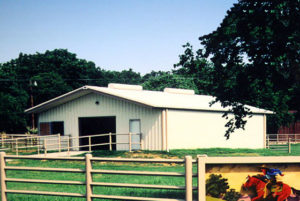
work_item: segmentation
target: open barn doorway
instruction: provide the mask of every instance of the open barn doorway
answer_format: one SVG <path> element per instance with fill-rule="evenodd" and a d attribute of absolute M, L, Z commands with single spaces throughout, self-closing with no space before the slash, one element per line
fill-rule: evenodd
<path fill-rule="evenodd" d="M 83 136 L 94 135 L 112 133 L 116 133 L 116 117 L 114 116 L 111 116 L 107 117 L 83 117 L 79 118 L 79 136 Z M 110 143 L 109 142 L 109 136 L 101 136 L 97 137 L 91 137 L 91 144 L 95 145 L 96 144 Z M 79 149 L 81 150 L 87 150 L 90 148 L 85 145 L 89 145 L 89 138 L 85 137 L 87 138 L 80 138 L 80 146 L 85 146 L 87 147 L 83 147 Z M 102 146 L 92 146 L 92 150 L 109 150 L 109 145 L 104 145 Z M 116 136 L 112 134 L 112 142 L 115 143 L 116 141 Z M 116 150 L 116 145 L 113 145 L 111 149 Z"/>

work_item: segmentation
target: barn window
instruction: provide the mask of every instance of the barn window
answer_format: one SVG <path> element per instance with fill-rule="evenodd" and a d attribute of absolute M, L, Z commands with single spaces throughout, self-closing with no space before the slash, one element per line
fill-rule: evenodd
<path fill-rule="evenodd" d="M 40 125 L 40 135 L 45 135 L 58 134 L 58 133 L 62 135 L 64 135 L 64 122 L 62 121 L 55 121 L 53 122 L 41 122 Z"/>
<path fill-rule="evenodd" d="M 64 122 L 51 122 L 51 134 L 57 134 L 59 133 L 60 135 L 64 135 Z"/>
<path fill-rule="evenodd" d="M 50 135 L 51 134 L 51 130 L 50 123 L 46 122 L 41 123 L 39 125 L 40 135 Z"/>

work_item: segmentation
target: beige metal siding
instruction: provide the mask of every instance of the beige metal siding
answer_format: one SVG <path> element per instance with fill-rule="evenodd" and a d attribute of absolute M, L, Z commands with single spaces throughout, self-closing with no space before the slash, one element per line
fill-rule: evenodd
<path fill-rule="evenodd" d="M 78 136 L 79 134 L 78 117 L 83 117 L 116 116 L 116 133 L 129 133 L 129 119 L 141 119 L 141 131 L 143 134 L 142 139 L 144 143 L 143 148 L 147 150 L 161 150 L 162 145 L 161 136 L 161 109 L 154 109 L 135 104 L 130 102 L 114 98 L 99 94 L 92 93 L 46 111 L 39 114 L 39 122 L 60 121 L 64 121 L 65 134 L 72 134 L 72 136 Z M 116 149 L 121 150 L 128 149 L 128 145 L 118 145 Z M 128 142 L 128 139 L 119 136 L 116 141 Z M 94 104 L 99 100 L 99 105 Z"/>
<path fill-rule="evenodd" d="M 248 118 L 245 130 L 237 129 L 231 136 L 228 141 L 224 136 L 226 129 L 224 125 L 227 122 L 225 118 L 221 118 L 223 113 L 219 112 L 194 111 L 168 110 L 167 124 L 168 128 L 168 144 L 170 149 L 175 149 L 208 148 L 218 147 L 231 148 L 264 148 L 264 127 L 263 114 L 258 115 L 254 114 L 252 118 Z"/>

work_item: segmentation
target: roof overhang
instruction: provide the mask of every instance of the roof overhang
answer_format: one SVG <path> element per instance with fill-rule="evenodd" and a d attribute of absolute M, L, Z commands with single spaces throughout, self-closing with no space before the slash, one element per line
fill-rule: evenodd
<path fill-rule="evenodd" d="M 40 104 L 25 110 L 25 113 L 38 113 L 47 110 L 56 106 L 60 105 L 78 98 L 92 92 L 86 87 L 82 87 L 62 95 Z"/>
<path fill-rule="evenodd" d="M 146 94 L 148 99 L 139 99 L 135 97 L 131 96 L 127 96 L 127 94 L 121 93 L 116 93 L 116 91 L 111 90 L 107 90 L 107 88 L 90 86 L 84 86 L 82 87 L 42 103 L 31 108 L 25 110 L 25 113 L 40 113 L 42 112 L 71 101 L 88 94 L 93 93 L 99 94 L 118 99 L 123 100 L 139 105 L 146 107 L 160 109 L 168 109 L 196 111 L 226 112 L 231 108 L 223 108 L 219 106 L 210 108 L 211 107 L 202 107 L 197 105 L 197 107 L 192 107 L 187 104 L 183 104 L 177 105 L 169 104 L 169 100 L 164 104 L 162 99 L 157 99 L 157 101 L 148 101 L 149 97 L 154 94 Z M 251 110 L 253 114 L 274 114 L 274 112 L 267 110 L 257 108 L 250 106 L 244 105 Z M 145 93 L 147 92 L 142 92 Z"/>
<path fill-rule="evenodd" d="M 142 105 L 148 107 L 153 107 L 149 105 L 144 103 L 139 102 L 124 98 L 116 96 L 112 94 L 101 92 L 97 90 L 94 90 L 92 87 L 86 86 L 79 88 L 70 92 L 57 97 L 49 100 L 40 104 L 25 110 L 25 113 L 39 113 L 45 111 L 46 111 L 52 108 L 63 104 L 76 99 L 80 97 L 84 96 L 91 93 L 95 93 L 112 97 L 119 99 L 124 100 L 135 103 L 135 104 Z"/>

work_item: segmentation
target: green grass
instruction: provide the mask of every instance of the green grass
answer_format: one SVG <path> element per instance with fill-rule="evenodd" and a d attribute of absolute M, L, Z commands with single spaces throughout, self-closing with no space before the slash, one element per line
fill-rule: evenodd
<path fill-rule="evenodd" d="M 123 151 L 94 151 L 93 154 L 94 156 L 103 157 L 140 157 L 153 158 L 157 157 L 166 158 L 173 158 L 171 157 L 179 158 L 183 158 L 187 155 L 191 155 L 195 158 L 199 154 L 205 154 L 209 156 L 225 156 L 223 157 L 232 156 L 300 156 L 300 144 L 292 144 L 291 147 L 292 153 L 287 153 L 287 151 L 281 151 L 266 149 L 241 149 L 219 148 L 196 149 L 188 150 L 190 149 L 185 149 L 171 150 L 170 152 L 162 151 L 142 151 L 140 155 L 139 152 L 134 152 L 130 153 Z M 37 154 L 37 150 L 33 149 L 29 150 L 24 149 L 19 151 L 19 155 L 24 155 Z M 17 154 L 14 152 L 7 152 L 7 154 L 13 155 Z M 48 151 L 48 153 L 52 153 L 56 151 Z M 136 156 L 131 156 L 134 154 Z M 274 147 L 275 145 L 271 145 Z M 40 152 L 43 153 L 43 151 Z M 149 156 L 146 155 L 149 154 Z"/>
<path fill-rule="evenodd" d="M 212 157 L 217 156 L 227 157 L 238 156 L 300 156 L 300 144 L 292 144 L 291 147 L 292 152 L 290 154 L 285 151 L 279 151 L 267 149 L 240 149 L 220 148 L 198 149 L 191 149 L 193 150 L 186 149 L 170 150 L 170 152 L 162 151 L 151 151 L 133 152 L 113 151 L 112 152 L 106 151 L 94 151 L 92 156 L 101 157 L 128 157 L 133 158 L 131 157 L 146 158 L 183 158 L 187 155 L 191 155 L 194 159 L 198 154 L 205 154 Z"/>
<path fill-rule="evenodd" d="M 184 177 L 140 176 L 117 175 L 101 174 L 95 174 L 92 179 L 97 182 L 134 183 L 151 184 L 170 185 L 175 185 L 184 186 Z M 158 190 L 144 189 L 126 188 L 104 187 L 94 187 L 94 194 L 116 195 L 139 196 L 169 198 L 184 198 L 184 191 L 180 190 Z M 184 169 L 183 165 L 176 165 L 172 164 L 168 166 L 161 164 L 141 164 L 135 163 L 125 164 L 127 163 L 94 162 L 93 169 L 122 170 L 151 171 L 184 172 Z M 35 171 L 17 171 L 7 170 L 7 177 L 14 178 L 41 179 L 62 180 L 85 181 L 85 175 L 80 173 L 55 173 Z M 85 194 L 85 187 L 76 185 L 43 184 L 28 184 L 12 182 L 8 182 L 7 187 L 10 189 L 26 190 L 45 191 L 81 193 Z M 44 161 L 34 160 L 14 160 L 7 163 L 7 165 L 37 167 L 57 167 L 80 168 L 84 168 L 84 162 L 58 161 L 42 160 Z M 71 198 L 54 197 L 46 196 L 18 195 L 8 194 L 8 200 L 71 200 Z M 73 198 L 72 200 L 83 200 L 85 199 Z M 193 184 L 196 185 L 196 179 Z"/>
<path fill-rule="evenodd" d="M 92 152 L 93 156 L 104 157 L 119 157 L 142 158 L 184 158 L 185 155 L 191 155 L 195 158 L 197 154 L 205 154 L 209 156 L 279 156 L 300 155 L 300 144 L 292 145 L 292 154 L 280 151 L 261 149 L 224 149 L 220 148 L 187 150 L 172 150 L 169 152 L 154 151 L 130 152 L 115 151 L 111 152 L 107 151 L 98 151 Z M 183 177 L 142 176 L 113 175 L 105 174 L 93 174 L 93 181 L 104 182 L 149 184 L 166 185 L 175 185 L 184 186 L 185 182 Z M 101 187 L 94 187 L 93 189 L 95 194 L 115 195 L 134 196 L 170 198 L 179 198 L 184 199 L 184 191 L 180 190 L 158 190 L 131 188 Z M 178 172 L 184 172 L 184 165 L 171 164 L 167 165 L 163 164 L 125 163 L 97 162 L 93 162 L 93 169 L 118 170 L 155 171 Z M 7 177 L 12 178 L 42 179 L 49 180 L 60 180 L 85 181 L 85 174 L 77 173 L 70 173 L 31 171 L 20 171 L 6 170 Z M 8 189 L 62 192 L 85 193 L 85 186 L 77 185 L 43 184 L 7 182 Z M 11 160 L 7 162 L 7 166 L 47 167 L 72 168 L 84 168 L 84 162 L 75 161 L 31 160 L 17 159 L 19 160 Z M 41 200 L 50 201 L 78 201 L 86 199 L 54 196 L 24 195 L 8 194 L 8 200 L 19 201 L 37 201 Z M 208 201 L 218 201 L 218 199 L 207 197 Z M 193 179 L 194 186 L 198 180 Z M 194 166 L 193 171 L 196 172 L 196 167 Z M 93 199 L 96 200 L 105 200 L 103 199 Z"/>

